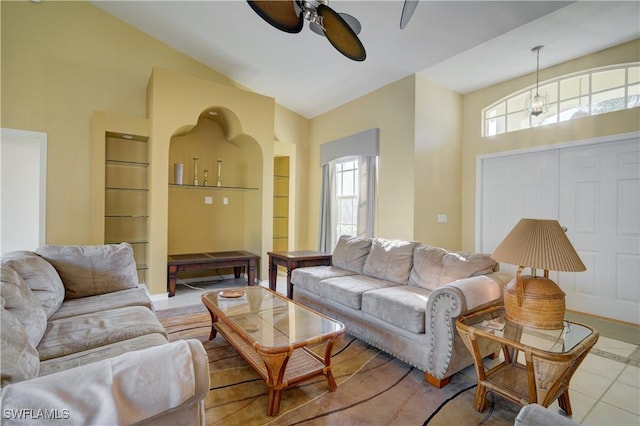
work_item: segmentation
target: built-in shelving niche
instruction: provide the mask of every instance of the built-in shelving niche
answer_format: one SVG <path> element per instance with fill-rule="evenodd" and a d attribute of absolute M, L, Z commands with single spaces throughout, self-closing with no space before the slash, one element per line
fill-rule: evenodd
<path fill-rule="evenodd" d="M 109 244 L 115 244 L 126 241 L 132 245 L 140 282 L 146 282 L 148 237 L 147 230 L 149 216 L 147 200 L 149 191 L 148 184 L 148 137 L 110 132 L 105 132 L 105 189 L 104 236 L 104 243 Z"/>
<path fill-rule="evenodd" d="M 247 242 L 256 237 L 253 231 L 261 227 L 260 218 L 255 209 L 261 205 L 262 151 L 258 143 L 253 138 L 238 136 L 229 140 L 227 119 L 232 112 L 221 109 L 213 115 L 208 111 L 203 111 L 196 124 L 187 131 L 173 136 L 169 144 L 168 185 L 168 254 L 176 254 L 240 250 L 244 250 L 252 245 Z M 177 182 L 174 171 L 176 162 L 183 165 L 182 183 Z M 218 187 L 218 167 L 220 167 L 220 184 Z"/>
<path fill-rule="evenodd" d="M 289 167 L 289 157 L 283 156 L 274 157 L 274 163 L 273 220 L 273 251 L 287 251 L 289 247 L 289 180 L 290 176 Z"/>

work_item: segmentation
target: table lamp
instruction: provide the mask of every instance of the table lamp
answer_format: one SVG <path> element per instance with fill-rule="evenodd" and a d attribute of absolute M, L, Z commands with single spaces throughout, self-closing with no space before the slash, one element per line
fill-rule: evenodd
<path fill-rule="evenodd" d="M 516 323 L 542 329 L 558 329 L 563 327 L 565 308 L 565 294 L 556 283 L 549 278 L 549 270 L 571 272 L 585 271 L 586 268 L 557 220 L 547 220 L 522 218 L 491 255 L 496 260 L 518 266 L 516 277 L 505 286 L 504 293 L 505 314 L 506 318 Z M 522 272 L 525 267 L 530 267 L 533 274 L 524 276 Z M 544 269 L 544 276 L 536 276 L 536 269 Z"/>

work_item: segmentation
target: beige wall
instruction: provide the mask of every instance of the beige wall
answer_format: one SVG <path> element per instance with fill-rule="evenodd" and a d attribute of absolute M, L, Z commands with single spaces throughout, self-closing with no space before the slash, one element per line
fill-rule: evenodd
<path fill-rule="evenodd" d="M 307 231 L 310 226 L 308 217 L 310 211 L 308 190 L 309 186 L 309 120 L 281 106 L 276 103 L 275 116 L 275 135 L 276 143 L 274 147 L 276 155 L 288 155 L 294 160 L 290 165 L 291 180 L 290 195 L 290 218 L 294 219 L 290 226 L 290 234 L 293 238 L 290 243 L 294 249 L 310 249 L 315 247 L 309 245 L 307 238 Z M 295 145 L 292 148 L 286 145 Z"/>
<path fill-rule="evenodd" d="M 310 147 L 309 223 L 315 224 L 308 231 L 309 248 L 317 248 L 321 173 L 318 156 L 320 145 L 342 137 L 372 128 L 380 128 L 379 175 L 375 235 L 383 238 L 410 239 L 455 249 L 460 246 L 460 224 L 461 184 L 460 167 L 461 145 L 461 96 L 416 75 L 395 82 L 311 120 Z M 438 224 L 436 220 L 438 214 L 448 214 L 448 224 Z"/>
<path fill-rule="evenodd" d="M 53 244 L 101 244 L 104 233 L 102 188 L 104 181 L 103 160 L 96 156 L 95 133 L 116 123 L 122 132 L 151 134 L 152 233 L 166 236 L 169 168 L 169 139 L 195 123 L 200 112 L 214 103 L 198 98 L 183 111 L 171 96 L 184 99 L 183 92 L 157 94 L 146 90 L 154 67 L 182 84 L 183 78 L 216 90 L 237 89 L 238 85 L 223 75 L 191 59 L 86 2 L 0 2 L 2 63 L 1 126 L 43 132 L 48 134 L 47 242 Z M 388 85 L 309 121 L 268 99 L 249 93 L 231 106 L 232 110 L 260 117 L 254 124 L 241 120 L 262 158 L 261 180 L 272 174 L 274 141 L 295 145 L 295 249 L 315 249 L 317 245 L 320 182 L 319 145 L 370 128 L 380 128 L 380 161 L 376 234 L 383 237 L 414 239 L 452 248 L 475 249 L 475 158 L 481 154 L 640 130 L 637 108 L 486 139 L 480 137 L 480 109 L 496 100 L 532 83 L 532 74 L 462 96 L 440 87 L 419 76 L 412 76 Z M 636 41 L 541 71 L 542 80 L 592 67 L 640 60 L 640 41 Z M 257 201 L 262 208 L 251 211 L 259 220 L 244 233 L 247 246 L 257 244 L 249 235 L 260 235 L 257 249 L 264 258 L 269 248 L 272 198 L 262 190 Z M 153 292 L 163 291 L 167 244 L 151 243 Z M 154 110 L 176 111 L 176 121 L 160 124 Z M 436 224 L 436 215 L 448 214 L 448 224 Z M 261 98 L 254 109 L 247 104 Z"/>
<path fill-rule="evenodd" d="M 146 118 L 146 85 L 153 67 L 158 65 L 226 84 L 233 84 L 229 79 L 148 36 L 86 2 L 11 2 L 1 1 L 2 88 L 1 99 L 2 106 L 1 125 L 5 127 L 45 132 L 48 136 L 47 199 L 47 242 L 53 244 L 77 244 L 100 243 L 92 237 L 100 233 L 92 230 L 91 182 L 92 178 L 92 133 L 91 126 L 92 114 L 94 110 L 110 111 Z"/>
<path fill-rule="evenodd" d="M 147 85 L 154 66 L 230 87 L 240 87 L 232 80 L 139 31 L 86 2 L 13 2 L 1 1 L 2 94 L 1 126 L 45 132 L 48 136 L 47 199 L 47 244 L 98 244 L 104 242 L 104 158 L 103 145 L 95 146 L 95 141 L 104 140 L 104 130 L 115 127 L 122 132 L 149 135 L 154 130 L 147 104 Z M 308 120 L 278 105 L 276 115 L 272 105 L 265 120 L 270 120 L 268 135 L 261 129 L 260 144 L 272 144 L 275 130 L 282 139 L 300 146 L 306 143 Z M 162 291 L 166 264 L 163 258 L 166 253 L 166 244 L 151 247 L 155 261 L 150 267 L 155 278 L 151 286 L 154 292 Z M 162 169 L 163 179 L 168 177 L 168 144 L 163 154 L 153 151 L 151 161 L 164 160 L 162 167 L 153 168 L 152 175 Z M 152 194 L 152 210 L 167 210 L 167 195 Z M 166 236 L 167 222 L 160 217 L 152 218 L 152 232 L 162 232 Z M 262 222 L 247 229 L 245 235 L 257 235 L 262 240 Z M 306 157 L 297 155 L 298 169 L 306 170 Z M 187 122 L 194 124 L 198 114 L 190 109 Z M 250 214 L 263 218 L 263 209 L 254 209 Z M 264 259 L 267 248 L 258 243 L 258 251 Z M 150 181 L 150 187 L 159 187 L 158 175 Z M 268 149 L 251 155 L 273 155 Z M 304 203 L 304 193 L 295 203 Z M 151 93 L 149 104 L 155 102 Z"/>
<path fill-rule="evenodd" d="M 414 156 L 415 168 L 415 180 L 414 195 L 415 199 L 414 220 L 414 239 L 426 243 L 455 250 L 460 249 L 461 203 L 461 156 L 462 142 L 461 135 L 462 95 L 437 85 L 423 77 L 416 75 L 415 150 Z M 447 223 L 437 223 L 437 217 L 440 213 L 447 216 Z"/>
<path fill-rule="evenodd" d="M 604 114 L 537 128 L 523 130 L 486 138 L 481 138 L 481 109 L 506 96 L 532 84 L 536 80 L 534 73 L 468 94 L 463 97 L 463 108 L 462 191 L 462 248 L 466 250 L 475 250 L 476 156 L 483 154 L 540 146 L 549 145 L 635 131 L 640 130 L 640 116 L 637 108 Z M 636 40 L 615 47 L 540 71 L 540 81 L 587 69 L 614 64 L 640 61 L 640 41 Z"/>
<path fill-rule="evenodd" d="M 414 179 L 414 130 L 415 78 L 411 76 L 377 90 L 358 99 L 312 119 L 310 127 L 309 184 L 309 209 L 307 235 L 307 247 L 316 250 L 318 246 L 318 232 L 321 177 L 321 168 L 319 162 L 319 145 L 372 128 L 380 128 L 380 145 L 378 194 L 375 229 L 375 234 L 384 238 L 413 239 Z"/>

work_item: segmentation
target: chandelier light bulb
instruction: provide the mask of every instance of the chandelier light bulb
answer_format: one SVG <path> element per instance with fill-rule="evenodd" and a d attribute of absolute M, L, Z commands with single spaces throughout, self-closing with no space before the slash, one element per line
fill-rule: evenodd
<path fill-rule="evenodd" d="M 537 92 L 536 94 L 533 98 L 531 106 L 531 114 L 535 116 L 537 116 L 544 112 L 544 100 Z"/>

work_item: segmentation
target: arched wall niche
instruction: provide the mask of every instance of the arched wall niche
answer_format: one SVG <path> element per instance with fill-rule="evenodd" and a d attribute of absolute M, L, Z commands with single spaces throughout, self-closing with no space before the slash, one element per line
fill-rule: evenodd
<path fill-rule="evenodd" d="M 149 286 L 152 293 L 166 293 L 167 254 L 208 251 L 245 250 L 260 256 L 257 277 L 265 280 L 267 271 L 267 251 L 271 250 L 273 197 L 273 154 L 275 103 L 274 99 L 232 87 L 154 67 L 147 88 L 147 108 L 151 124 L 149 252 Z M 193 158 L 198 155 L 198 187 L 174 186 L 174 163 L 184 163 L 183 184 L 193 183 Z M 217 158 L 222 160 L 221 177 L 223 188 L 217 188 Z M 208 171 L 208 188 L 202 187 L 205 167 Z"/>
<path fill-rule="evenodd" d="M 199 119 L 205 118 L 216 122 L 222 128 L 227 139 L 230 140 L 234 138 L 242 133 L 242 125 L 240 120 L 236 114 L 229 108 L 222 106 L 213 106 L 206 109 L 200 114 Z"/>
<path fill-rule="evenodd" d="M 176 254 L 240 250 L 252 243 L 246 234 L 247 230 L 254 230 L 248 235 L 255 235 L 260 218 L 248 210 L 248 206 L 260 205 L 259 189 L 261 185 L 262 151 L 255 139 L 241 133 L 241 125 L 235 114 L 227 109 L 216 108 L 203 111 L 198 118 L 197 123 L 186 132 L 182 130 L 190 126 L 183 126 L 175 132 L 170 142 L 169 151 L 168 243 L 168 254 Z M 183 171 L 182 182 L 176 182 L 175 164 L 181 164 Z M 232 140 L 227 139 L 230 127 L 236 129 L 237 136 Z M 218 187 L 218 165 L 220 165 L 220 187 Z"/>

